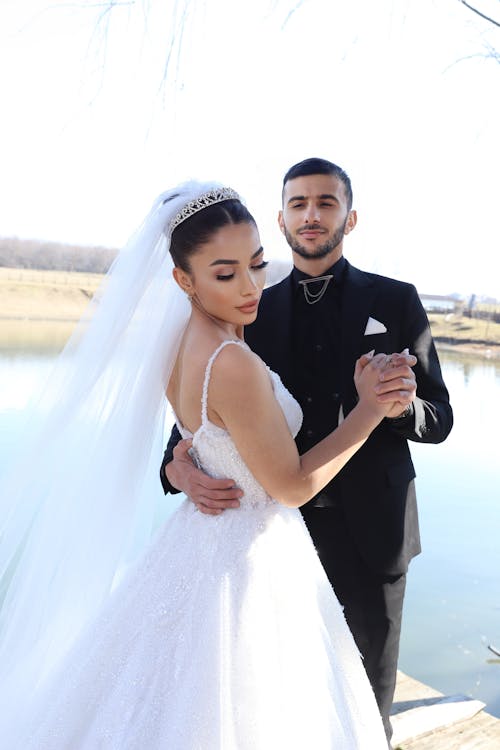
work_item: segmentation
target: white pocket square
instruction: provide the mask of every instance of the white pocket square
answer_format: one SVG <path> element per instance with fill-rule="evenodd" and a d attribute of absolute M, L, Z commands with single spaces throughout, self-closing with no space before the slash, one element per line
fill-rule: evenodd
<path fill-rule="evenodd" d="M 367 335 L 378 334 L 383 333 L 388 331 L 385 325 L 379 321 L 371 317 L 369 317 L 364 334 L 365 336 Z"/>

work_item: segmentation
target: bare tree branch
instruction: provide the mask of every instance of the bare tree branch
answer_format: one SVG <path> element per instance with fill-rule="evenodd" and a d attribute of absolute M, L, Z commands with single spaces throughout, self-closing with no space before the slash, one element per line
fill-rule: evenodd
<path fill-rule="evenodd" d="M 500 22 L 498 22 L 492 18 L 486 15 L 480 11 L 476 8 L 472 6 L 464 0 L 458 0 L 469 9 L 484 19 L 498 27 L 500 27 Z"/>
<path fill-rule="evenodd" d="M 292 16 L 303 4 L 305 0 L 300 0 L 288 11 L 287 15 L 282 24 L 282 30 L 284 29 Z"/>
<path fill-rule="evenodd" d="M 487 57 L 494 59 L 499 63 L 500 63 L 500 52 L 491 45 L 486 43 Z"/>

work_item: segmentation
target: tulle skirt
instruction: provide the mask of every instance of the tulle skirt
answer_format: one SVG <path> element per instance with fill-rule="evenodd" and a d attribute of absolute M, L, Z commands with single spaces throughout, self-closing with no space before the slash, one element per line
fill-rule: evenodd
<path fill-rule="evenodd" d="M 2 746 L 9 750 L 282 750 L 386 750 L 387 744 L 373 694 L 356 647 L 299 512 L 274 503 L 226 511 L 218 517 L 202 515 L 186 500 L 167 521 L 143 557 L 128 573 L 100 613 L 54 673 L 23 708 L 23 722 L 4 730 Z"/>

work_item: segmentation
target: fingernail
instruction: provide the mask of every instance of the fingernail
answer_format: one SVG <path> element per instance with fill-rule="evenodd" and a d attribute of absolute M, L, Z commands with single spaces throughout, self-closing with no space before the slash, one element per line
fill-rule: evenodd
<path fill-rule="evenodd" d="M 405 348 L 402 353 L 406 355 L 409 355 L 409 348 Z"/>
<path fill-rule="evenodd" d="M 364 355 L 364 356 L 372 358 L 375 352 L 375 349 L 372 349 L 372 350 Z"/>

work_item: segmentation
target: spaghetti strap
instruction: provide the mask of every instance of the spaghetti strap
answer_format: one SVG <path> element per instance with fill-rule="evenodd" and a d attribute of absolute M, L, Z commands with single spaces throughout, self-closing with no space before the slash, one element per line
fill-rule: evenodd
<path fill-rule="evenodd" d="M 236 340 L 225 340 L 218 346 L 209 359 L 206 367 L 201 402 L 201 415 L 202 425 L 205 426 L 208 422 L 207 409 L 208 393 L 208 389 L 213 363 L 221 350 L 228 344 L 235 344 L 247 348 L 247 346 L 244 341 Z"/>

